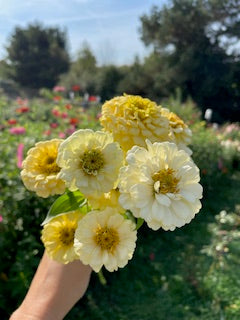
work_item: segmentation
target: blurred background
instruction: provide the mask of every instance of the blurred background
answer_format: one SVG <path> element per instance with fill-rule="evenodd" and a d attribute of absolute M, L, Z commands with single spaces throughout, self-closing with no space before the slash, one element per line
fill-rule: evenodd
<path fill-rule="evenodd" d="M 208 320 L 240 320 L 240 196 L 240 39 L 240 0 L 219 0 L 119 1 L 65 0 L 51 1 L 27 0 L 20 3 L 15 0 L 0 1 L 0 228 L 0 318 L 5 320 L 23 299 L 43 252 L 43 246 L 40 240 L 41 223 L 55 198 L 42 199 L 25 189 L 20 178 L 21 165 L 28 149 L 38 141 L 59 137 L 64 139 L 80 128 L 98 129 L 101 106 L 105 101 L 123 93 L 140 95 L 153 100 L 174 112 L 183 119 L 193 132 L 192 144 L 193 158 L 200 169 L 204 194 L 202 210 L 190 224 L 173 232 L 151 231 L 143 226 L 139 232 L 137 249 L 133 259 L 126 268 L 112 274 L 103 272 L 108 284 L 103 285 L 94 273 L 85 296 L 65 318 L 72 319 L 155 320 L 169 319 Z"/>

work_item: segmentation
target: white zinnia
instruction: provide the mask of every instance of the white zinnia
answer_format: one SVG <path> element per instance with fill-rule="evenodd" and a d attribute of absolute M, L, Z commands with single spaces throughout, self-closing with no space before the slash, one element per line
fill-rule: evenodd
<path fill-rule="evenodd" d="M 65 140 L 60 146 L 57 159 L 57 163 L 61 169 L 59 176 L 65 182 L 67 187 L 72 191 L 79 189 L 85 195 L 101 194 L 109 191 L 114 188 L 117 183 L 119 170 L 123 162 L 123 153 L 118 143 L 113 141 L 113 138 L 111 134 L 98 131 L 95 132 L 89 129 L 80 129 Z"/>
<path fill-rule="evenodd" d="M 136 235 L 135 224 L 130 220 L 126 219 L 120 214 L 113 210 L 113 208 L 107 208 L 102 211 L 92 211 L 79 221 L 78 227 L 75 233 L 75 240 L 74 244 L 75 250 L 83 264 L 90 265 L 95 272 L 99 272 L 103 265 L 104 265 L 107 270 L 111 272 L 125 266 L 132 257 L 135 249 L 137 236 Z"/>
<path fill-rule="evenodd" d="M 175 144 L 167 142 L 159 143 L 157 142 L 152 144 L 150 141 L 146 141 L 147 145 L 147 149 L 135 146 L 128 153 L 126 158 L 128 165 L 120 169 L 119 183 L 120 193 L 119 201 L 123 208 L 131 210 L 134 216 L 143 218 L 151 229 L 156 230 L 162 227 L 165 230 L 173 230 L 177 227 L 180 227 L 190 222 L 201 207 L 201 203 L 199 200 L 202 196 L 202 186 L 198 183 L 200 179 L 199 174 L 199 170 L 190 157 L 185 151 L 179 150 Z"/>

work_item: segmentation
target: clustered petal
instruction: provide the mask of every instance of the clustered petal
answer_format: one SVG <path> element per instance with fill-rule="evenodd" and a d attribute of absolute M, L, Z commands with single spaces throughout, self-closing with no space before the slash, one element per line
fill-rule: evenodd
<path fill-rule="evenodd" d="M 91 266 L 94 271 L 99 272 L 103 265 L 109 271 L 113 271 L 125 266 L 132 257 L 135 249 L 137 236 L 136 235 L 135 225 L 132 221 L 125 218 L 115 210 L 115 211 L 111 208 L 107 208 L 101 211 L 90 211 L 83 219 L 79 221 L 78 227 L 75 234 L 75 244 L 74 242 L 75 249 L 83 263 Z"/>
<path fill-rule="evenodd" d="M 111 134 L 98 131 L 95 132 L 89 129 L 84 130 L 80 129 L 73 134 L 62 143 L 59 149 L 57 163 L 61 168 L 60 176 L 62 180 L 64 180 L 68 188 L 72 191 L 79 189 L 84 195 L 100 194 L 108 192 L 117 184 L 119 170 L 123 163 L 123 153 L 118 143 L 113 141 L 113 138 Z"/>
<path fill-rule="evenodd" d="M 66 264 L 74 260 L 79 259 L 77 254 L 74 249 L 74 238 L 76 229 L 78 225 L 78 221 L 82 219 L 84 215 L 78 210 L 64 214 L 62 214 L 54 218 L 43 227 L 41 240 L 43 241 L 47 254 L 53 259 L 61 263 Z"/>
<path fill-rule="evenodd" d="M 64 193 L 65 189 L 65 184 L 59 176 L 60 168 L 56 162 L 59 146 L 63 140 L 59 139 L 54 139 L 47 141 L 42 141 L 35 144 L 35 146 L 28 151 L 26 159 L 22 163 L 23 170 L 21 172 L 21 177 L 24 184 L 27 189 L 36 192 L 38 196 L 46 198 L 51 195 L 60 194 Z"/>
<path fill-rule="evenodd" d="M 172 230 L 185 224 L 190 222 L 201 207 L 200 199 L 202 198 L 202 187 L 199 183 L 199 170 L 190 157 L 185 151 L 179 150 L 175 144 L 167 142 L 159 143 L 152 143 L 147 140 L 147 149 L 140 147 L 133 147 L 127 154 L 127 165 L 121 168 L 119 177 L 120 181 L 119 186 L 121 194 L 119 200 L 120 204 L 126 209 L 130 209 L 134 216 L 143 218 L 147 223 L 149 227 L 155 230 L 162 228 L 165 230 Z"/>
<path fill-rule="evenodd" d="M 112 133 L 115 141 L 118 141 L 125 152 L 130 149 L 135 145 L 141 146 L 145 146 L 145 140 L 148 139 L 153 142 L 158 141 L 169 141 L 169 122 L 167 118 L 161 114 L 161 107 L 154 102 L 146 98 L 143 98 L 139 96 L 127 95 L 116 97 L 104 103 L 102 107 L 102 114 L 99 121 L 105 130 Z"/>

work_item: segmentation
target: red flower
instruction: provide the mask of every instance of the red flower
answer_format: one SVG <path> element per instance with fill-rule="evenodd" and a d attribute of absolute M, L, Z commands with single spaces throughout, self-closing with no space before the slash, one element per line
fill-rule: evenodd
<path fill-rule="evenodd" d="M 56 109 L 52 109 L 52 114 L 57 117 L 61 116 L 61 115 L 60 111 Z"/>
<path fill-rule="evenodd" d="M 72 109 L 72 105 L 71 104 L 67 104 L 66 103 L 65 108 L 68 110 Z"/>
<path fill-rule="evenodd" d="M 63 99 L 62 98 L 61 96 L 54 96 L 53 99 L 56 103 L 57 102 Z"/>
<path fill-rule="evenodd" d="M 51 122 L 50 127 L 54 129 L 55 128 L 56 128 L 60 125 L 57 123 L 52 123 Z"/>
<path fill-rule="evenodd" d="M 25 106 L 19 108 L 18 109 L 17 107 L 16 112 L 21 113 L 25 113 L 29 111 L 29 108 Z"/>
<path fill-rule="evenodd" d="M 70 123 L 71 125 L 75 125 L 78 124 L 79 120 L 76 118 L 70 118 L 69 124 Z"/>
<path fill-rule="evenodd" d="M 96 102 L 97 101 L 97 97 L 95 96 L 89 96 L 89 100 L 88 98 L 89 102 Z"/>
<path fill-rule="evenodd" d="M 72 90 L 76 92 L 76 91 L 80 91 L 80 89 L 81 89 L 79 85 L 73 85 L 72 88 Z"/>
<path fill-rule="evenodd" d="M 46 130 L 43 134 L 47 136 L 50 136 L 51 134 L 51 130 Z"/>
<path fill-rule="evenodd" d="M 8 122 L 9 125 L 15 125 L 17 122 L 17 120 L 15 119 L 9 119 Z"/>

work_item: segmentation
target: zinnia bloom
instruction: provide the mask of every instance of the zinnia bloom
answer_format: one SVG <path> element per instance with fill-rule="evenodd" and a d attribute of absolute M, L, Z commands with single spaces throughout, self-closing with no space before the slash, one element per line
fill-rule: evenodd
<path fill-rule="evenodd" d="M 32 148 L 28 151 L 26 159 L 22 163 L 23 170 L 21 172 L 21 177 L 25 186 L 28 190 L 35 191 L 38 196 L 46 198 L 51 195 L 60 194 L 64 193 L 65 189 L 65 184 L 59 177 L 60 167 L 57 165 L 56 160 L 58 152 L 58 148 L 63 139 L 54 139 L 49 141 L 39 142 Z"/>
<path fill-rule="evenodd" d="M 81 261 L 85 264 L 90 265 L 95 272 L 99 272 L 103 265 L 109 271 L 113 271 L 125 266 L 132 257 L 136 245 L 137 233 L 135 229 L 135 224 L 130 220 L 126 219 L 120 214 L 115 211 L 111 208 L 107 208 L 102 211 L 92 211 L 86 215 L 83 219 L 79 221 L 78 227 L 75 233 L 75 240 L 74 244 L 76 252 L 78 253 Z"/>
<path fill-rule="evenodd" d="M 154 102 L 146 98 L 143 98 L 139 96 L 125 95 L 124 96 L 116 97 L 104 103 L 102 107 L 102 114 L 100 118 L 101 125 L 104 127 L 105 131 L 111 132 L 113 134 L 114 140 L 119 142 L 125 152 L 135 145 L 142 146 L 146 146 L 145 141 L 148 138 L 151 142 L 162 141 L 169 141 L 169 120 L 161 114 L 161 107 Z"/>
<path fill-rule="evenodd" d="M 9 129 L 9 132 L 12 134 L 16 135 L 20 135 L 26 133 L 26 129 L 23 127 L 13 127 Z"/>
<path fill-rule="evenodd" d="M 120 192 L 119 203 L 126 209 L 130 209 L 134 216 L 143 218 L 151 229 L 156 230 L 162 227 L 165 230 L 173 230 L 177 227 L 180 227 L 190 222 L 201 207 L 200 198 L 202 198 L 202 186 L 198 183 L 200 179 L 199 174 L 199 170 L 186 152 L 182 150 L 178 150 L 177 146 L 173 143 L 166 142 L 153 144 L 147 140 L 147 149 L 135 146 L 128 153 L 126 158 L 128 165 L 120 169 L 119 184 Z"/>
<path fill-rule="evenodd" d="M 54 218 L 48 223 L 43 227 L 41 240 L 43 241 L 47 253 L 52 259 L 64 264 L 68 263 L 79 258 L 74 249 L 74 238 L 75 232 L 77 228 L 78 222 L 83 216 L 83 215 L 80 211 L 76 210 L 65 214 L 60 215 Z"/>
<path fill-rule="evenodd" d="M 89 195 L 88 198 L 91 208 L 96 209 L 104 210 L 106 207 L 110 207 L 118 210 L 119 213 L 124 213 L 125 211 L 121 205 L 120 205 L 118 200 L 120 195 L 120 193 L 118 189 L 112 189 L 110 192 L 101 194 L 99 196 L 95 195 Z"/>
<path fill-rule="evenodd" d="M 60 178 L 64 180 L 68 188 L 72 191 L 79 189 L 84 195 L 91 195 L 95 192 L 101 194 L 109 191 L 114 187 L 117 182 L 119 170 L 123 162 L 123 154 L 118 143 L 113 141 L 113 138 L 110 134 L 99 131 L 95 132 L 89 129 L 80 129 L 71 136 L 66 139 L 60 146 L 57 160 L 57 164 L 61 167 Z"/>
<path fill-rule="evenodd" d="M 181 149 L 182 149 L 191 154 L 191 151 L 186 146 L 190 144 L 191 142 L 192 133 L 188 126 L 184 123 L 185 122 L 174 113 L 165 108 L 162 108 L 161 111 L 162 116 L 166 117 L 169 121 L 170 129 L 169 134 L 170 138 L 169 141 L 171 141 L 177 144 L 180 150 Z"/>

